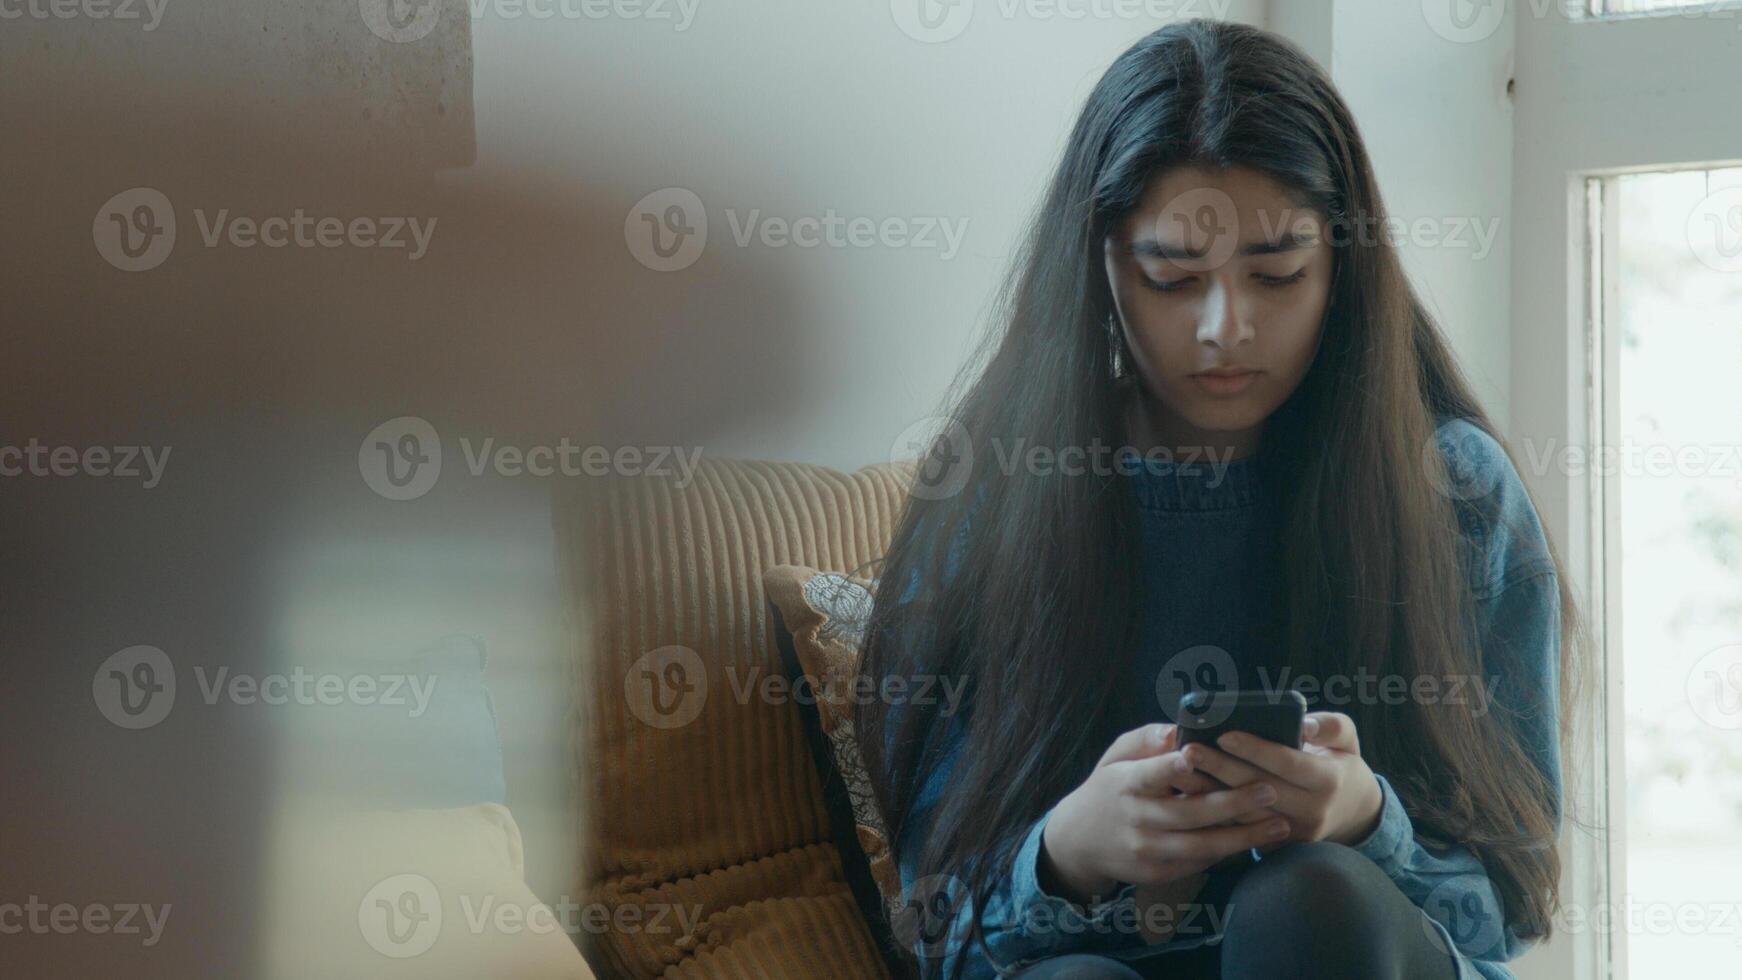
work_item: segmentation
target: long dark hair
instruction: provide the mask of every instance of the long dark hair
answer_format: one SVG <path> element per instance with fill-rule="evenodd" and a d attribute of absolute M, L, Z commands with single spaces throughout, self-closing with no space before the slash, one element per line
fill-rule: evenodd
<path fill-rule="evenodd" d="M 1025 827 L 1085 778 L 1116 732 L 1108 730 L 1136 634 L 1137 510 L 1129 480 L 1104 470 L 1069 476 L 998 468 L 993 441 L 1076 447 L 1124 445 L 1121 338 L 1101 252 L 1110 229 L 1137 206 L 1150 178 L 1175 166 L 1246 167 L 1267 175 L 1324 218 L 1384 217 L 1370 161 L 1350 112 L 1321 68 L 1285 39 L 1250 26 L 1195 19 L 1159 28 L 1118 57 L 1088 97 L 994 311 L 993 330 L 945 399 L 950 437 L 937 441 L 885 555 L 862 667 L 872 677 L 938 674 L 966 679 L 965 743 L 924 841 L 919 874 L 952 874 L 974 903 L 972 942 L 995 868 L 1008 867 Z M 1262 463 L 1280 472 L 1287 663 L 1315 675 L 1477 676 L 1482 673 L 1466 620 L 1474 598 L 1458 563 L 1458 517 L 1434 470 L 1436 417 L 1464 418 L 1499 438 L 1387 242 L 1347 235 L 1334 249 L 1334 274 L 1318 354 L 1299 387 L 1266 422 Z M 1420 832 L 1469 846 L 1496 881 L 1508 922 L 1526 936 L 1547 936 L 1558 901 L 1557 798 L 1509 722 L 1464 706 L 1410 704 L 1349 704 L 1368 763 L 1396 786 Z M 925 774 L 940 760 L 943 706 L 863 700 L 856 720 L 880 803 L 896 836 Z M 1561 557 L 1549 543 L 1561 587 L 1562 709 L 1571 704 L 1580 625 Z M 949 589 L 938 588 L 950 543 L 960 549 Z M 905 583 L 927 583 L 904 602 Z"/>

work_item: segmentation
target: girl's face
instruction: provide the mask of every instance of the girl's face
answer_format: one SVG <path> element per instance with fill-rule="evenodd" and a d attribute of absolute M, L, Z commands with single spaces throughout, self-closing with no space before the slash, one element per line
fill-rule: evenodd
<path fill-rule="evenodd" d="M 1243 453 L 1255 448 L 1261 423 L 1286 400 L 1307 372 L 1317 348 L 1330 289 L 1334 258 L 1319 214 L 1292 202 L 1282 186 L 1259 172 L 1243 168 L 1220 170 L 1182 167 L 1151 177 L 1138 208 L 1112 229 L 1105 243 L 1106 269 L 1133 368 L 1148 398 L 1143 399 L 1154 433 L 1178 446 L 1238 446 Z"/>

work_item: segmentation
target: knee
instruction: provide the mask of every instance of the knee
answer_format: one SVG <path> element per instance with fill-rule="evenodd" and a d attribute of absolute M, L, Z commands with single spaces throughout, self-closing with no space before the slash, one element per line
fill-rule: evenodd
<path fill-rule="evenodd" d="M 1347 846 L 1329 843 L 1305 843 L 1278 849 L 1241 875 L 1228 899 L 1221 964 L 1224 978 L 1339 980 L 1349 977 L 1380 978 L 1452 977 L 1453 965 L 1422 914 L 1373 862 Z"/>
<path fill-rule="evenodd" d="M 1124 963 L 1111 958 L 1087 954 L 1068 954 L 1043 961 L 1017 974 L 1019 980 L 1141 980 L 1141 975 Z"/>
<path fill-rule="evenodd" d="M 1350 956 L 1358 956 L 1362 938 L 1373 936 L 1373 927 L 1384 920 L 1386 891 L 1394 887 L 1374 863 L 1347 846 L 1327 842 L 1297 843 L 1273 852 L 1243 874 L 1230 895 L 1224 937 L 1231 951 L 1275 950 L 1286 956 L 1325 954 L 1324 959 L 1346 962 Z"/>

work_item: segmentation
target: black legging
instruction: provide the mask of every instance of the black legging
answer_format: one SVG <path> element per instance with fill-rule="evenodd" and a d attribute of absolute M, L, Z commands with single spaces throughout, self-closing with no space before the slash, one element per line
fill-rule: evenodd
<path fill-rule="evenodd" d="M 1156 955 L 1129 963 L 1092 954 L 1072 954 L 1041 962 L 1019 974 L 1021 980 L 1353 980 L 1450 980 L 1457 975 L 1453 959 L 1424 914 L 1371 861 L 1346 846 L 1329 843 L 1303 843 L 1280 848 L 1239 873 L 1225 899 L 1223 941 L 1192 950 Z M 1216 903 L 1208 893 L 1199 900 Z"/>

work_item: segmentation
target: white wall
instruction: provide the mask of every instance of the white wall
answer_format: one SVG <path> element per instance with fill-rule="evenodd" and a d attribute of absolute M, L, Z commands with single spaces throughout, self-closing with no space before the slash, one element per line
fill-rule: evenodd
<path fill-rule="evenodd" d="M 1464 31 L 1430 21 L 1427 11 L 1435 4 L 1392 0 L 1271 0 L 1269 27 L 1292 38 L 1329 69 L 1365 139 L 1388 213 L 1412 225 L 1399 247 L 1404 266 L 1425 304 L 1443 326 L 1486 407 L 1504 429 L 1509 418 L 1510 348 L 1511 165 L 1513 146 L 1513 109 L 1507 90 L 1513 51 L 1510 5 L 1492 5 L 1507 12 L 1504 20 Z"/>
<path fill-rule="evenodd" d="M 703 4 L 686 31 L 651 21 L 527 23 L 490 15 L 474 22 L 478 166 L 445 179 L 478 184 L 537 176 L 556 201 L 584 195 L 598 205 L 611 235 L 642 195 L 667 186 L 687 187 L 703 200 L 709 223 L 708 256 L 688 270 L 660 275 L 626 264 L 632 288 L 693 297 L 665 334 L 674 363 L 697 338 L 725 335 L 768 348 L 783 370 L 744 366 L 753 384 L 784 386 L 787 396 L 767 411 L 738 413 L 730 430 L 713 434 L 707 453 L 815 461 L 849 469 L 885 457 L 905 426 L 929 414 L 962 361 L 1084 96 L 1116 54 L 1164 21 L 1149 16 L 1067 19 L 1042 2 L 1004 17 L 1008 0 L 969 0 L 970 21 L 949 40 L 923 42 L 898 27 L 895 1 L 821 5 L 811 0 L 762 0 L 753 4 Z M 732 241 L 727 209 L 796 218 L 805 215 L 942 218 L 966 228 L 958 255 L 914 248 L 741 248 Z M 1262 0 L 1157 0 L 1149 8 L 1261 22 Z M 730 303 L 720 270 L 735 272 L 739 290 L 783 292 L 784 329 L 768 324 L 766 303 Z M 1063 10 L 1124 9 L 1106 0 L 1061 0 Z M 648 394 L 681 400 L 682 390 Z"/>

